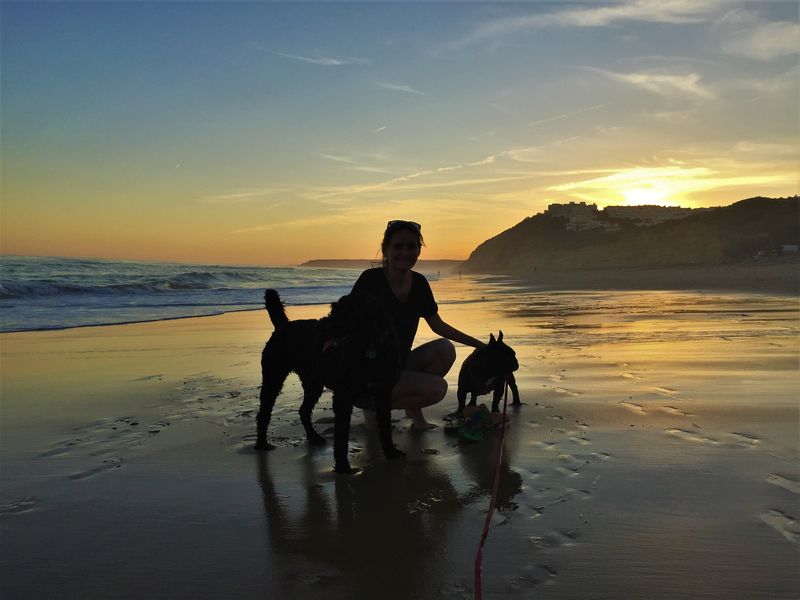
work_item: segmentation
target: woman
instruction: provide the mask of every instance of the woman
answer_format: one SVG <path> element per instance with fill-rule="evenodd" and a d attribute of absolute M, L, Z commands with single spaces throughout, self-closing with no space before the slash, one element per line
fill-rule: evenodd
<path fill-rule="evenodd" d="M 444 377 L 455 362 L 455 349 L 450 340 L 473 347 L 482 347 L 484 343 L 456 329 L 442 320 L 438 313 L 438 307 L 425 276 L 411 270 L 419 257 L 423 241 L 420 224 L 410 221 L 395 220 L 388 223 L 381 245 L 383 267 L 365 270 L 354 285 L 353 292 L 368 293 L 379 299 L 391 315 L 397 334 L 403 370 L 392 392 L 392 409 L 405 409 L 412 422 L 412 429 L 426 430 L 436 427 L 425 419 L 421 409 L 437 403 L 443 399 L 448 388 Z M 425 319 L 433 332 L 443 337 L 411 350 L 420 317 Z M 365 420 L 370 426 L 375 414 L 365 411 Z"/>

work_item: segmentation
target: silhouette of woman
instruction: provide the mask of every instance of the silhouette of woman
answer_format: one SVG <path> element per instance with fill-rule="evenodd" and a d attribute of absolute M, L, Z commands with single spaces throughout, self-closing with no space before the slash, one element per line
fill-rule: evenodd
<path fill-rule="evenodd" d="M 403 370 L 392 392 L 392 409 L 405 409 L 412 422 L 412 427 L 418 430 L 426 430 L 436 427 L 425 419 L 422 408 L 436 404 L 444 398 L 448 385 L 444 377 L 455 362 L 455 349 L 450 340 L 477 348 L 486 344 L 452 327 L 442 319 L 429 284 L 424 276 L 412 270 L 419 256 L 424 242 L 419 224 L 412 221 L 394 220 L 388 223 L 381 242 L 382 266 L 364 271 L 357 280 L 352 291 L 356 293 L 367 293 L 377 297 L 390 314 L 396 330 Z M 412 349 L 420 318 L 424 318 L 433 332 L 442 337 Z M 370 427 L 374 418 L 374 412 L 365 410 L 365 421 Z"/>

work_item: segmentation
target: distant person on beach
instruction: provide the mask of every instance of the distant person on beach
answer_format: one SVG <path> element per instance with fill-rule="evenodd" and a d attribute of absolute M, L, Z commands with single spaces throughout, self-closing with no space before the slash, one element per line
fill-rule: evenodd
<path fill-rule="evenodd" d="M 450 340 L 476 348 L 484 346 L 484 343 L 460 331 L 443 321 L 438 312 L 438 307 L 428 282 L 424 276 L 412 270 L 419 256 L 423 242 L 420 225 L 412 221 L 394 220 L 388 223 L 381 242 L 382 266 L 364 271 L 354 285 L 352 292 L 371 294 L 380 300 L 391 315 L 397 334 L 403 370 L 392 394 L 392 409 L 405 409 L 414 429 L 423 431 L 436 427 L 425 419 L 422 408 L 436 404 L 444 398 L 447 390 L 447 383 L 444 378 L 454 363 L 456 356 L 455 349 Z M 425 319 L 433 332 L 442 337 L 412 349 L 420 317 Z M 365 410 L 365 420 L 368 426 L 372 425 L 375 413 Z"/>

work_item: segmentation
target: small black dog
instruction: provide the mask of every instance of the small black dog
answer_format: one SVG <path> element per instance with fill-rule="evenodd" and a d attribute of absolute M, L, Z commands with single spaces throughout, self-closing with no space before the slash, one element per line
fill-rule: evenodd
<path fill-rule="evenodd" d="M 315 445 L 325 444 L 325 439 L 315 431 L 311 421 L 311 413 L 325 386 L 333 391 L 333 406 L 335 415 L 334 438 L 335 471 L 352 473 L 347 456 L 351 413 L 354 405 L 367 399 L 373 399 L 381 442 L 385 456 L 390 459 L 405 455 L 393 445 L 391 433 L 391 391 L 399 376 L 400 368 L 396 338 L 388 316 L 376 300 L 366 295 L 349 294 L 332 303 L 330 313 L 321 319 L 289 320 L 277 291 L 269 289 L 265 293 L 265 306 L 275 329 L 261 354 L 262 382 L 257 427 L 256 449 L 271 450 L 275 447 L 267 442 L 267 431 L 275 401 L 288 374 L 293 371 L 299 376 L 304 392 L 299 414 L 309 442 Z"/>
<path fill-rule="evenodd" d="M 502 396 L 506 381 L 512 392 L 513 398 L 512 405 L 521 406 L 518 389 L 513 374 L 519 367 L 515 353 L 511 347 L 503 343 L 503 334 L 501 330 L 497 339 L 491 333 L 489 342 L 487 346 L 475 350 L 464 360 L 459 374 L 457 393 L 458 405 L 457 414 L 461 414 L 464 410 L 467 393 L 471 395 L 469 405 L 474 407 L 478 396 L 493 391 L 492 412 L 499 412 L 499 403 Z"/>

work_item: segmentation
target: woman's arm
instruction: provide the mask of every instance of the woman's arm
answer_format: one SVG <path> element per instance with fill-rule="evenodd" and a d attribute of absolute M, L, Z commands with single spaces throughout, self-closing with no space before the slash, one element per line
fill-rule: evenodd
<path fill-rule="evenodd" d="M 485 343 L 460 331 L 443 321 L 438 312 L 426 318 L 426 320 L 432 331 L 438 335 L 458 343 L 477 348 L 485 346 Z"/>

